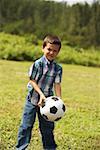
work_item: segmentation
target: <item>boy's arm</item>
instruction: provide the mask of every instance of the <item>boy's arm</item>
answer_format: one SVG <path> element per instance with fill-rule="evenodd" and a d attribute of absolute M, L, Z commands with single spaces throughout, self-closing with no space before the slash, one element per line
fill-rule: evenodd
<path fill-rule="evenodd" d="M 37 84 L 35 80 L 31 80 L 28 82 L 32 85 L 36 92 L 38 92 L 39 96 L 40 94 L 40 99 L 38 103 L 39 106 L 41 106 L 43 101 L 47 98 L 45 96 Z"/>
<path fill-rule="evenodd" d="M 56 96 L 60 97 L 61 99 L 61 83 L 54 83 L 54 89 Z"/>

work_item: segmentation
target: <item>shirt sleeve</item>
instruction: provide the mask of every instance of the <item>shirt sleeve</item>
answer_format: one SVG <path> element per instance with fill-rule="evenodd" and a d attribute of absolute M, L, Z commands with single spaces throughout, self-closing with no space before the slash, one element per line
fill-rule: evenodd
<path fill-rule="evenodd" d="M 61 83 L 62 77 L 62 67 L 60 65 L 57 70 L 57 73 L 55 79 L 55 83 Z"/>
<path fill-rule="evenodd" d="M 38 67 L 34 62 L 34 65 L 33 63 L 29 69 L 28 75 L 30 79 L 31 80 L 35 80 L 38 73 Z"/>

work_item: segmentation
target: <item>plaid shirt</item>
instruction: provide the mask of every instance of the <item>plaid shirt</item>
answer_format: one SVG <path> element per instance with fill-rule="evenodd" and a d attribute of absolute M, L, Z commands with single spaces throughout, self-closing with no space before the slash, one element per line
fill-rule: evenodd
<path fill-rule="evenodd" d="M 54 61 L 51 62 L 47 60 L 45 56 L 42 56 L 42 57 L 34 62 L 34 65 L 33 63 L 29 70 L 29 76 L 31 80 L 35 80 L 38 85 L 46 97 L 51 96 L 54 94 L 53 91 L 53 84 L 55 83 L 59 83 L 61 82 L 62 74 L 62 67 L 59 65 Z M 33 93 L 31 95 L 31 102 L 35 105 L 37 105 L 39 98 L 39 94 L 34 90 L 32 86 L 28 83 L 28 86 L 27 86 L 29 90 L 29 93 Z"/>

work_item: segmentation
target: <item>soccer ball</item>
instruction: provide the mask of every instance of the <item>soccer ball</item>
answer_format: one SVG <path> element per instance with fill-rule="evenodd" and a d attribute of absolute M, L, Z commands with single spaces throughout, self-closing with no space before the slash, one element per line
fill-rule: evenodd
<path fill-rule="evenodd" d="M 59 97 L 55 96 L 51 96 L 47 98 L 46 99 L 44 103 L 40 108 L 40 112 L 44 119 L 48 120 L 49 121 L 57 121 L 61 119 L 64 114 L 65 110 L 65 106 L 63 102 Z"/>

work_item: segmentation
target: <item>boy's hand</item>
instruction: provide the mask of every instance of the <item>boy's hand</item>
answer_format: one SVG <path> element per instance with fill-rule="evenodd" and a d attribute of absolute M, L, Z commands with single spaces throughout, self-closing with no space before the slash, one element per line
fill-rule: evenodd
<path fill-rule="evenodd" d="M 42 105 L 46 98 L 44 94 L 41 94 L 40 97 L 40 101 L 39 99 L 38 105 L 39 107 L 42 106 Z"/>

